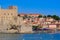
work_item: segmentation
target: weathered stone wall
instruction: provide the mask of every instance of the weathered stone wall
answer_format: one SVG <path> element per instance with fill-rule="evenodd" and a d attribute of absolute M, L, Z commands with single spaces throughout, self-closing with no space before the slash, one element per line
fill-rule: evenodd
<path fill-rule="evenodd" d="M 20 33 L 32 33 L 32 25 L 28 24 L 23 24 L 20 29 Z"/>
<path fill-rule="evenodd" d="M 15 9 L 15 7 L 11 9 L 0 9 L 0 31 L 4 30 L 2 31 L 8 30 L 6 29 L 11 27 L 10 24 L 13 24 L 14 20 L 12 19 L 17 16 L 18 12 L 17 13 L 17 9 Z"/>
<path fill-rule="evenodd" d="M 24 24 L 23 18 L 18 16 L 17 8 L 13 6 L 10 6 L 9 9 L 0 9 L 0 32 L 9 32 L 9 33 L 14 31 L 15 32 L 15 31 L 18 31 L 19 33 L 29 33 L 29 32 L 32 32 L 32 26 L 30 24 Z M 17 30 L 12 29 L 12 30 L 9 30 L 9 28 L 11 28 L 11 25 L 15 25 L 18 29 Z M 20 25 L 21 25 L 21 26 Z M 19 26 L 20 26 L 20 27 Z"/>

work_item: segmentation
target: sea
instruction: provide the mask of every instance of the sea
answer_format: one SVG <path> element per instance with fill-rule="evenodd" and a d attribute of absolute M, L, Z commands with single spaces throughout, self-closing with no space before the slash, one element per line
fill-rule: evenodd
<path fill-rule="evenodd" d="M 12 34 L 4 33 L 0 33 L 0 40 L 60 40 L 60 33 L 39 33 L 27 34 Z"/>

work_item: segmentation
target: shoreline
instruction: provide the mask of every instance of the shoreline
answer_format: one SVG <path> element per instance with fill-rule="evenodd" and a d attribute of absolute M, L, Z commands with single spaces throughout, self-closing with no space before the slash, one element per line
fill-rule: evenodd
<path fill-rule="evenodd" d="M 0 32 L 0 34 L 37 34 L 46 33 L 51 34 L 60 33 L 60 32 L 39 32 L 27 33 L 28 32 L 22 33 L 10 33 L 4 32 Z"/>

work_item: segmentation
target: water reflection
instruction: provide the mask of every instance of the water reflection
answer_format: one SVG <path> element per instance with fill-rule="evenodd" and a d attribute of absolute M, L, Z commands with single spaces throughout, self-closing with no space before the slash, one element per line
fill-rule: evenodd
<path fill-rule="evenodd" d="M 23 34 L 18 35 L 20 34 L 0 34 L 0 40 L 16 40 L 21 39 L 22 35 Z"/>
<path fill-rule="evenodd" d="M 60 40 L 60 34 L 52 34 L 43 33 L 39 34 L 0 34 L 0 40 Z"/>

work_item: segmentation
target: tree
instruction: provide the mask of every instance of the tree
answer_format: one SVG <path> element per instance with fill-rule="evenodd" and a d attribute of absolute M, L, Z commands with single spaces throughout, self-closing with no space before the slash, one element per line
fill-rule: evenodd
<path fill-rule="evenodd" d="M 32 28 L 34 31 L 37 30 L 38 26 L 31 26 L 34 28 Z"/>
<path fill-rule="evenodd" d="M 54 18 L 56 20 L 60 20 L 60 17 L 55 15 L 53 15 L 52 18 Z"/>
<path fill-rule="evenodd" d="M 42 15 L 39 15 L 38 18 L 42 18 Z"/>
<path fill-rule="evenodd" d="M 44 18 L 46 18 L 45 14 L 43 17 Z"/>
<path fill-rule="evenodd" d="M 13 29 L 17 30 L 17 26 L 15 25 L 11 25 L 11 28 L 9 29 Z"/>
<path fill-rule="evenodd" d="M 24 19 L 28 18 L 28 16 L 26 15 L 24 15 L 23 18 Z"/>
<path fill-rule="evenodd" d="M 51 15 L 47 15 L 47 17 L 53 17 Z"/>

